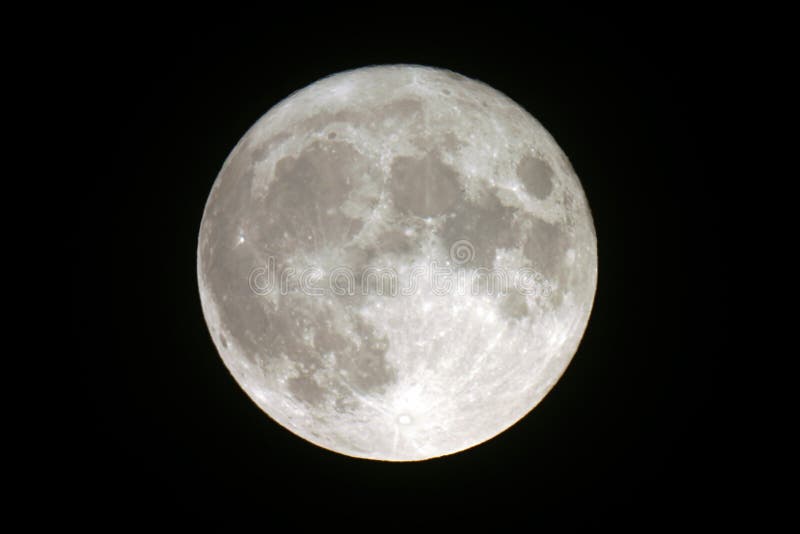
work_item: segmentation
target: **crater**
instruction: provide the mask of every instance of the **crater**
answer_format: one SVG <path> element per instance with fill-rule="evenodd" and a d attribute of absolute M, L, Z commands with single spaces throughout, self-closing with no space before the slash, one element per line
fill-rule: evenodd
<path fill-rule="evenodd" d="M 553 172 L 550 166 L 543 160 L 527 155 L 522 158 L 517 167 L 517 174 L 528 192 L 532 194 L 538 199 L 543 200 L 549 196 L 553 188 L 552 180 Z"/>
<path fill-rule="evenodd" d="M 395 205 L 401 212 L 422 217 L 429 217 L 443 214 L 457 202 L 461 195 L 456 171 L 442 162 L 439 156 L 435 152 L 430 152 L 420 159 L 404 156 L 396 157 L 392 164 L 390 185 Z"/>

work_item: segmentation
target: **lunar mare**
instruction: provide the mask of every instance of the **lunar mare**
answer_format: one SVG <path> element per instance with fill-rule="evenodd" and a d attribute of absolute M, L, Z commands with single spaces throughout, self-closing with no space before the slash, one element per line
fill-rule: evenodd
<path fill-rule="evenodd" d="M 293 433 L 321 447 L 354 457 L 396 461 L 422 460 L 458 452 L 497 436 L 533 409 L 560 378 L 577 349 L 592 309 L 597 279 L 596 237 L 588 205 L 579 181 L 566 156 L 543 126 L 512 100 L 483 83 L 446 70 L 406 65 L 367 67 L 327 77 L 287 97 L 256 122 L 231 152 L 212 187 L 200 227 L 197 262 L 199 291 L 208 328 L 223 361 L 242 388 L 266 414 Z M 451 277 L 439 285 L 434 271 Z"/>

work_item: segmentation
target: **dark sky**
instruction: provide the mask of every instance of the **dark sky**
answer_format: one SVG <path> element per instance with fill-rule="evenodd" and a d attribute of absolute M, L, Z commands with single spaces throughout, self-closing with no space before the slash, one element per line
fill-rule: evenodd
<path fill-rule="evenodd" d="M 713 445 L 717 404 L 713 375 L 722 320 L 718 313 L 719 206 L 710 193 L 716 183 L 704 148 L 712 136 L 715 67 L 726 46 L 716 40 L 712 22 L 696 13 L 632 12 L 516 12 L 487 5 L 462 20 L 439 14 L 426 20 L 383 6 L 384 12 L 347 17 L 331 6 L 324 11 L 305 6 L 279 13 L 206 14 L 202 21 L 153 13 L 117 15 L 80 36 L 85 120 L 87 161 L 97 147 L 109 158 L 86 177 L 80 192 L 72 304 L 79 358 L 80 416 L 70 468 L 77 485 L 75 500 L 115 518 L 198 520 L 209 525 L 232 516 L 268 521 L 290 514 L 376 528 L 402 511 L 413 524 L 422 511 L 432 511 L 444 521 L 468 522 L 471 513 L 536 527 L 540 518 L 557 517 L 589 521 L 634 510 L 661 518 L 708 506 L 720 484 L 724 454 Z M 587 194 L 598 235 L 599 283 L 594 309 L 583 343 L 561 381 L 532 413 L 496 439 L 454 456 L 415 464 L 391 464 L 352 459 L 319 449 L 274 424 L 246 397 L 225 369 L 208 335 L 199 302 L 196 280 L 196 240 L 205 199 L 225 157 L 251 124 L 283 97 L 326 75 L 346 69 L 380 63 L 414 63 L 447 68 L 488 83 L 526 108 L 549 130 L 572 161 Z"/>

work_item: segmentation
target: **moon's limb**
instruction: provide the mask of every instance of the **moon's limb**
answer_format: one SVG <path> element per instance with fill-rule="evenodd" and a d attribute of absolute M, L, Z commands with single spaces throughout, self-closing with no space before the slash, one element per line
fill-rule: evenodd
<path fill-rule="evenodd" d="M 401 65 L 360 69 L 327 77 L 294 94 L 270 110 L 242 138 L 224 164 L 208 199 L 199 235 L 198 276 L 202 306 L 212 337 L 225 363 L 247 394 L 273 419 L 296 434 L 324 448 L 352 456 L 384 460 L 419 460 L 457 452 L 493 438 L 534 408 L 560 377 L 577 349 L 591 311 L 597 279 L 596 239 L 588 205 L 577 176 L 555 141 L 537 121 L 507 97 L 484 84 L 445 70 Z M 443 289 L 432 274 L 439 266 L 453 283 Z"/>

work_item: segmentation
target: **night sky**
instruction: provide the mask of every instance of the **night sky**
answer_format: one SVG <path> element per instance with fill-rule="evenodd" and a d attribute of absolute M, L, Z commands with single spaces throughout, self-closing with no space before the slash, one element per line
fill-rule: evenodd
<path fill-rule="evenodd" d="M 722 319 L 713 309 L 718 301 L 719 204 L 711 196 L 714 183 L 704 148 L 712 134 L 710 115 L 716 46 L 706 18 L 662 13 L 511 12 L 489 7 L 463 20 L 391 12 L 346 17 L 333 8 L 321 11 L 309 6 L 274 14 L 237 13 L 194 20 L 150 14 L 113 17 L 80 37 L 86 90 L 85 161 L 104 160 L 81 182 L 71 307 L 79 352 L 79 412 L 69 464 L 77 506 L 92 517 L 127 518 L 152 522 L 190 519 L 213 525 L 234 517 L 264 522 L 299 513 L 304 521 L 356 524 L 376 530 L 401 512 L 422 526 L 421 511 L 432 512 L 440 521 L 466 524 L 479 515 L 535 528 L 546 517 L 586 521 L 635 511 L 661 518 L 708 506 L 720 483 L 724 454 L 711 444 L 716 433 L 714 368 Z M 494 440 L 456 455 L 419 463 L 384 463 L 350 458 L 318 448 L 275 424 L 250 401 L 225 368 L 208 334 L 199 301 L 196 276 L 197 235 L 205 201 L 223 161 L 244 132 L 275 103 L 323 76 L 348 69 L 383 63 L 413 63 L 445 68 L 481 80 L 511 97 L 543 123 L 569 157 L 586 191 L 598 237 L 599 279 L 594 308 L 583 342 L 562 379 L 534 411 Z"/>

